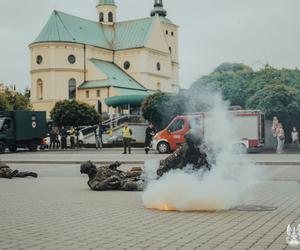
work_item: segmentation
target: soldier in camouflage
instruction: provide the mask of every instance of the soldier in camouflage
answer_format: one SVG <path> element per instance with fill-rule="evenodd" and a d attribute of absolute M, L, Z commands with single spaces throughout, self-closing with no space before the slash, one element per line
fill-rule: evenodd
<path fill-rule="evenodd" d="M 160 166 L 157 171 L 157 175 L 160 177 L 172 169 L 182 169 L 189 165 L 193 166 L 193 170 L 203 169 L 208 172 L 211 168 L 211 166 L 208 162 L 206 153 L 200 150 L 199 146 L 201 145 L 202 141 L 201 137 L 196 136 L 191 133 L 187 133 L 185 137 L 186 142 L 180 147 L 172 154 L 164 160 L 160 161 Z"/>
<path fill-rule="evenodd" d="M 14 177 L 24 178 L 27 177 L 32 177 L 36 178 L 38 177 L 37 173 L 31 172 L 20 172 L 17 170 L 11 170 L 11 168 L 5 164 L 4 163 L 0 163 L 0 178 L 5 178 L 12 179 Z"/>
<path fill-rule="evenodd" d="M 87 174 L 89 177 L 88 185 L 92 190 L 97 191 L 113 190 L 132 191 L 139 191 L 143 190 L 144 183 L 142 179 L 141 180 L 142 169 L 138 168 L 133 169 L 130 171 L 125 172 L 117 169 L 121 164 L 118 162 L 106 166 L 102 166 L 98 168 L 90 161 L 83 163 L 80 168 L 81 174 Z"/>

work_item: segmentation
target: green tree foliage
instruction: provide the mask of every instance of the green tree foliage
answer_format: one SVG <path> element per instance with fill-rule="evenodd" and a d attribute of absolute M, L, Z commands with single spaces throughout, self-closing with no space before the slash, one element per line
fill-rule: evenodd
<path fill-rule="evenodd" d="M 185 100 L 185 96 L 181 95 L 173 95 L 162 93 L 155 93 L 155 94 L 148 96 L 145 100 L 142 106 L 142 110 L 144 118 L 149 121 L 153 123 L 159 129 L 161 129 L 168 125 L 173 118 L 177 115 L 185 113 L 185 105 L 184 107 Z"/>
<path fill-rule="evenodd" d="M 81 103 L 75 100 L 65 100 L 56 103 L 50 114 L 53 121 L 56 125 L 61 126 L 75 126 L 73 127 L 84 126 L 94 125 L 98 123 L 99 123 L 100 117 L 99 115 L 94 108 L 94 107 L 85 103 Z"/>
<path fill-rule="evenodd" d="M 224 99 L 230 101 L 230 105 L 237 105 L 247 109 L 259 109 L 263 111 L 270 120 L 274 116 L 278 116 L 283 123 L 288 132 L 292 126 L 298 126 L 300 129 L 300 93 L 300 70 L 296 69 L 276 69 L 267 65 L 262 69 L 254 72 L 250 67 L 242 64 L 233 64 L 225 63 L 216 68 L 210 75 L 204 76 L 197 80 L 190 89 L 192 94 L 199 93 L 208 86 L 212 88 L 219 89 L 223 93 Z"/>
<path fill-rule="evenodd" d="M 29 110 L 31 109 L 30 100 L 28 97 L 22 94 L 18 93 L 16 93 L 12 98 L 13 101 L 12 102 L 10 105 L 12 105 L 12 109 L 15 110 Z"/>
<path fill-rule="evenodd" d="M 5 95 L 4 94 L 0 94 L 0 111 L 7 111 L 9 108 L 9 104 L 7 99 Z"/>
<path fill-rule="evenodd" d="M 7 89 L 4 93 L 0 93 L 0 110 L 2 111 L 7 110 L 5 111 L 20 110 L 31 110 L 32 108 L 30 102 L 30 97 L 18 92 L 14 92 Z"/>
<path fill-rule="evenodd" d="M 292 87 L 287 86 L 282 84 L 272 84 L 264 86 L 264 88 L 256 92 L 256 94 L 250 97 L 247 101 L 246 107 L 250 109 L 259 109 L 265 111 L 268 119 L 272 119 L 273 116 L 277 116 L 280 114 L 281 119 L 287 119 L 291 116 L 296 116 L 300 114 L 300 91 Z"/>

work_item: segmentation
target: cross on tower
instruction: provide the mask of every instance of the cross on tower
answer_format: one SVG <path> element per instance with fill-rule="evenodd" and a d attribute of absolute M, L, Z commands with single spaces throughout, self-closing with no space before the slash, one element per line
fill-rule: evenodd
<path fill-rule="evenodd" d="M 163 5 L 163 1 L 161 0 L 154 0 L 154 8 L 151 12 L 151 16 L 159 15 L 160 16 L 166 17 L 167 16 L 167 12 L 168 11 L 164 10 Z"/>

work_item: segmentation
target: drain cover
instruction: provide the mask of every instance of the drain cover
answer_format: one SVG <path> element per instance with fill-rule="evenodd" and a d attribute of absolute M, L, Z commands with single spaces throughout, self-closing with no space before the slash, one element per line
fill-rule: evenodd
<path fill-rule="evenodd" d="M 277 207 L 264 206 L 258 205 L 240 205 L 242 206 L 238 206 L 231 209 L 234 210 L 241 211 L 256 212 L 273 211 L 277 209 Z"/>

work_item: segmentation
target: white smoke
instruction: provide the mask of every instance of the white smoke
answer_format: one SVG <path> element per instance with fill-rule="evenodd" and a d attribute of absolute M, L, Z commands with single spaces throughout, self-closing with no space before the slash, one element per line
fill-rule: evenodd
<path fill-rule="evenodd" d="M 204 211 L 211 211 L 229 209 L 239 204 L 241 198 L 248 194 L 256 183 L 257 177 L 257 168 L 250 161 L 245 154 L 236 154 L 232 149 L 233 142 L 237 142 L 239 138 L 235 134 L 235 127 L 228 112 L 228 104 L 223 101 L 220 94 L 206 94 L 204 95 L 211 104 L 213 100 L 213 106 L 205 121 L 205 135 L 206 141 L 214 150 L 214 163 L 211 171 L 204 174 L 188 171 L 172 170 L 157 181 L 154 177 L 155 170 L 158 166 L 158 162 L 147 162 L 145 167 L 149 182 L 145 190 L 142 195 L 143 202 L 146 208 L 164 210 L 193 211 L 197 210 Z"/>

